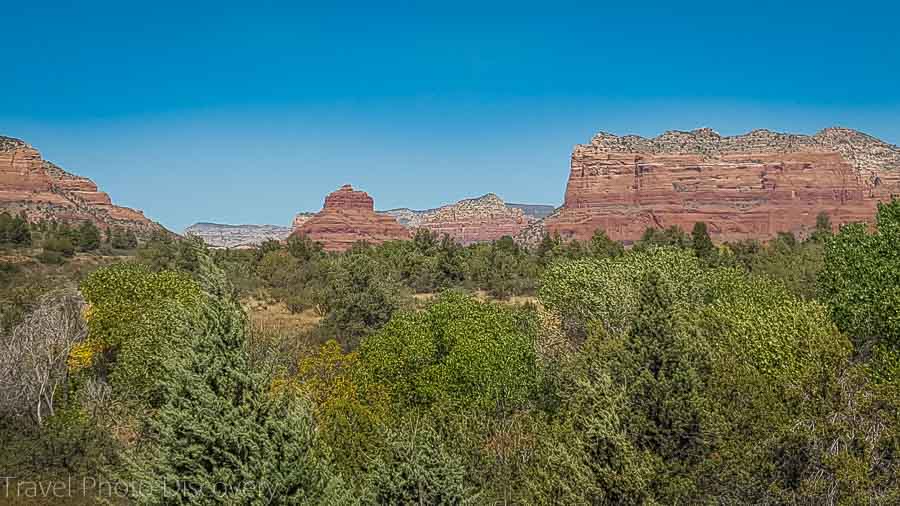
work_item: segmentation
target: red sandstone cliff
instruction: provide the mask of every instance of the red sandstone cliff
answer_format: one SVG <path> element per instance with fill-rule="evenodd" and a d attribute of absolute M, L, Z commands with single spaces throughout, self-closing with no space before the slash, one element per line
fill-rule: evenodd
<path fill-rule="evenodd" d="M 679 226 L 689 231 L 695 221 L 706 221 L 713 238 L 720 240 L 767 239 L 784 230 L 801 234 L 812 228 L 819 212 L 827 212 L 835 225 L 872 219 L 878 202 L 900 194 L 900 148 L 850 129 L 830 128 L 811 136 L 777 133 L 765 130 L 756 130 L 742 136 L 722 137 L 708 128 L 687 132 L 667 132 L 653 139 L 599 133 L 589 144 L 576 146 L 571 158 L 571 170 L 563 208 L 544 223 L 548 233 L 587 240 L 597 228 L 604 229 L 611 238 L 628 242 L 638 239 L 647 227 Z"/>
<path fill-rule="evenodd" d="M 122 226 L 143 233 L 163 228 L 147 218 L 140 211 L 114 205 L 108 194 L 100 191 L 95 183 L 89 179 L 71 174 L 50 162 L 44 160 L 38 151 L 21 140 L 0 136 L 0 210 L 16 214 L 24 211 L 30 220 L 35 221 L 43 219 L 65 221 L 92 221 L 102 228 L 112 225 Z"/>
<path fill-rule="evenodd" d="M 374 201 L 367 193 L 354 190 L 349 184 L 344 186 L 327 196 L 322 211 L 302 222 L 292 233 L 302 235 L 322 244 L 325 251 L 345 251 L 358 241 L 365 241 L 372 244 L 380 244 L 390 240 L 404 240 L 410 238 L 408 230 L 402 226 L 392 217 L 374 212 Z"/>

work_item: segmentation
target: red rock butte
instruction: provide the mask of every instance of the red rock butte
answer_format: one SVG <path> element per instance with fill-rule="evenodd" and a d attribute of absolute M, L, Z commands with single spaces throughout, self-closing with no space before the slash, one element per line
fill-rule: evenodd
<path fill-rule="evenodd" d="M 723 137 L 708 128 L 686 132 L 667 132 L 653 139 L 599 133 L 588 144 L 576 146 L 571 158 L 571 169 L 563 207 L 544 224 L 549 233 L 585 241 L 598 229 L 604 229 L 611 238 L 628 242 L 636 241 L 648 227 L 665 228 L 676 225 L 688 231 L 698 221 L 706 222 L 714 240 L 768 239 L 780 232 L 806 233 L 814 227 L 818 213 L 827 212 L 835 226 L 851 222 L 871 222 L 880 202 L 900 194 L 900 148 L 853 130 L 831 127 L 811 136 L 756 130 L 741 136 Z"/>
<path fill-rule="evenodd" d="M 355 242 L 363 241 L 376 245 L 392 240 L 405 240 L 410 238 L 409 232 L 392 217 L 374 212 L 374 200 L 366 192 L 354 190 L 351 185 L 345 185 L 326 197 L 322 211 L 304 221 L 293 231 L 291 235 L 302 235 L 314 241 L 321 243 L 326 251 L 345 251 L 351 248 Z"/>
<path fill-rule="evenodd" d="M 19 139 L 0 136 L 0 210 L 17 214 L 23 211 L 31 222 L 44 219 L 70 222 L 91 221 L 103 228 L 112 225 L 123 226 L 141 233 L 163 228 L 148 219 L 139 211 L 113 204 L 108 194 L 99 190 L 96 184 L 89 179 L 72 174 L 43 159 L 39 151 Z"/>
<path fill-rule="evenodd" d="M 408 209 L 395 209 L 380 213 L 393 216 L 403 225 L 411 230 L 426 229 L 441 237 L 445 234 L 458 243 L 466 245 L 497 240 L 504 236 L 515 236 L 537 219 L 527 215 L 522 209 L 508 205 L 498 196 L 491 193 L 478 198 L 466 199 L 451 205 L 425 211 L 415 211 Z"/>

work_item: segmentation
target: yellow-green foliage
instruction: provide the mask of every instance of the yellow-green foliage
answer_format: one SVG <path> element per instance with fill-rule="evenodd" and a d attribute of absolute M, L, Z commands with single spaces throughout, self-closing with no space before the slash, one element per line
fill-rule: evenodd
<path fill-rule="evenodd" d="M 864 224 L 854 224 L 842 227 L 840 233 L 827 243 L 825 268 L 821 276 L 823 299 L 831 310 L 831 316 L 840 329 L 850 335 L 857 343 L 869 345 L 873 344 L 900 350 L 900 200 L 894 199 L 890 203 L 880 204 L 877 219 L 877 230 L 870 234 Z"/>
<path fill-rule="evenodd" d="M 382 330 L 366 339 L 360 350 L 362 364 L 371 378 L 385 385 L 396 402 L 403 406 L 429 406 L 434 403 L 447 402 L 452 405 L 496 409 L 513 408 L 532 396 L 537 380 L 534 346 L 535 320 L 523 312 L 457 294 L 446 294 L 421 312 L 402 314 L 394 317 Z"/>
<path fill-rule="evenodd" d="M 552 310 L 559 311 L 564 321 L 578 320 L 589 332 L 588 344 L 578 353 L 585 372 L 576 372 L 577 392 L 589 392 L 588 385 L 600 384 L 604 374 L 610 374 L 637 405 L 643 404 L 652 421 L 668 409 L 676 420 L 697 421 L 685 425 L 693 430 L 673 435 L 680 441 L 693 439 L 701 442 L 699 457 L 685 462 L 686 468 L 670 475 L 674 467 L 655 477 L 653 494 L 663 503 L 689 500 L 704 489 L 723 486 L 712 494 L 729 494 L 726 485 L 703 482 L 711 475 L 724 483 L 742 481 L 747 498 L 766 490 L 771 476 L 765 468 L 748 469 L 744 463 L 774 461 L 797 429 L 798 410 L 817 394 L 817 385 L 846 362 L 852 352 L 850 342 L 835 329 L 822 305 L 797 298 L 781 282 L 731 269 L 702 269 L 687 252 L 658 249 L 642 253 L 631 253 L 620 259 L 559 263 L 548 270 L 541 294 L 543 303 Z M 671 317 L 671 333 L 649 333 L 638 327 L 641 280 L 649 271 L 657 274 L 669 295 L 666 305 Z M 654 403 L 637 385 L 631 374 L 654 377 L 647 385 L 694 385 L 681 395 L 686 407 L 677 409 L 678 392 L 667 386 Z M 644 444 L 632 432 L 637 428 L 633 421 L 605 431 L 603 440 L 582 442 L 580 450 L 592 455 L 595 444 L 607 445 L 623 432 L 639 447 Z M 626 464 L 591 458 L 598 468 L 593 478 L 600 481 L 608 469 Z M 648 350 L 656 350 L 665 359 L 644 365 L 629 358 L 642 358 Z M 575 415 L 592 419 L 598 411 L 593 408 L 583 413 L 575 408 Z M 612 484 L 628 482 L 616 470 Z M 638 408 L 631 404 L 620 416 L 628 415 Z M 600 489 L 615 490 L 613 485 L 605 484 Z M 670 370 L 670 376 L 660 376 L 663 370 Z M 674 356 L 682 361 L 673 366 Z M 627 495 L 637 497 L 633 488 Z"/>
<path fill-rule="evenodd" d="M 714 350 L 714 356 L 738 361 L 733 363 L 754 368 L 766 374 L 785 373 L 787 378 L 810 365 L 832 364 L 850 354 L 850 344 L 830 322 L 825 308 L 817 303 L 804 301 L 791 294 L 782 284 L 764 277 L 752 277 L 741 271 L 730 269 L 702 269 L 691 252 L 669 249 L 653 249 L 645 253 L 635 253 L 614 259 L 563 262 L 547 270 L 541 292 L 542 304 L 568 318 L 577 319 L 589 326 L 600 326 L 607 334 L 614 335 L 624 332 L 635 318 L 640 280 L 650 270 L 657 272 L 670 291 L 682 332 L 700 333 L 695 338 L 705 340 Z"/>
<path fill-rule="evenodd" d="M 702 270 L 696 257 L 690 251 L 667 248 L 655 248 L 643 253 L 634 253 L 620 257 L 603 259 L 585 259 L 558 263 L 548 269 L 543 278 L 539 297 L 545 306 L 557 312 L 565 319 L 586 323 L 601 324 L 606 332 L 616 334 L 626 331 L 629 324 L 634 318 L 637 307 L 640 281 L 649 270 L 656 270 L 661 278 L 669 287 L 675 300 L 679 301 L 693 297 L 698 293 L 696 283 Z"/>
<path fill-rule="evenodd" d="M 138 264 L 120 264 L 94 271 L 82 284 L 81 290 L 91 310 L 87 313 L 88 337 L 82 349 L 78 349 L 76 355 L 70 357 L 70 365 L 83 369 L 86 361 L 95 362 L 99 356 L 112 357 L 112 362 L 105 364 L 111 371 L 110 378 L 115 388 L 137 398 L 146 398 L 157 379 L 160 366 L 167 357 L 178 352 L 182 344 L 181 340 L 192 323 L 199 320 L 198 313 L 203 296 L 201 289 L 188 275 L 169 271 L 153 272 Z"/>
<path fill-rule="evenodd" d="M 792 294 L 780 283 L 764 277 L 750 277 L 736 270 L 719 269 L 707 273 L 704 277 L 706 299 L 691 314 L 691 322 L 700 329 L 718 351 L 718 357 L 725 353 L 735 356 L 739 365 L 753 368 L 767 375 L 781 375 L 785 381 L 798 380 L 797 374 L 802 370 L 819 371 L 832 367 L 849 356 L 851 349 L 849 341 L 839 333 L 828 317 L 827 309 L 819 303 L 803 301 Z"/>
<path fill-rule="evenodd" d="M 314 416 L 322 429 L 323 439 L 334 449 L 339 461 L 347 465 L 350 470 L 366 465 L 366 457 L 379 442 L 378 432 L 389 416 L 388 398 L 383 387 L 367 380 L 363 371 L 359 366 L 359 357 L 357 353 L 344 353 L 337 341 L 330 340 L 313 353 L 301 359 L 295 376 L 277 381 L 275 387 L 276 392 L 299 395 L 311 401 Z"/>

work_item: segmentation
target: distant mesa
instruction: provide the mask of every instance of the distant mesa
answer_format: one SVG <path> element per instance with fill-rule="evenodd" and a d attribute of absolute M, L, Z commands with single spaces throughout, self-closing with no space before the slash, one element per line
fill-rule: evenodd
<path fill-rule="evenodd" d="M 165 230 L 162 226 L 146 218 L 141 211 L 114 205 L 107 193 L 100 191 L 95 183 L 89 179 L 69 173 L 60 167 L 43 159 L 39 151 L 21 140 L 13 138 L 0 136 L 0 211 L 16 214 L 24 212 L 30 221 L 53 220 L 64 222 L 90 221 L 103 229 L 112 226 L 121 226 L 143 236 L 158 230 Z"/>
<path fill-rule="evenodd" d="M 393 217 L 375 212 L 373 199 L 366 192 L 354 190 L 349 183 L 327 196 L 322 211 L 309 218 L 294 219 L 300 225 L 293 230 L 292 235 L 304 236 L 314 241 L 321 243 L 326 251 L 344 251 L 350 249 L 356 242 L 363 241 L 376 245 L 392 240 L 405 240 L 410 238 L 409 231 L 397 222 Z"/>
<path fill-rule="evenodd" d="M 497 240 L 504 236 L 516 236 L 536 221 L 545 217 L 554 211 L 554 206 L 522 204 L 508 204 L 495 194 L 490 193 L 481 197 L 463 200 L 451 205 L 423 211 L 415 211 L 407 208 L 390 210 L 383 213 L 393 216 L 403 225 L 412 230 L 424 228 L 440 236 L 446 235 L 464 245 Z"/>
<path fill-rule="evenodd" d="M 648 227 L 659 228 L 677 226 L 689 231 L 694 222 L 705 221 L 714 240 L 770 239 L 780 232 L 806 233 L 814 227 L 818 213 L 827 212 L 835 226 L 846 223 L 872 221 L 878 203 L 900 193 L 900 149 L 863 133 L 843 128 L 828 128 L 812 136 L 755 130 L 744 135 L 725 138 L 709 128 L 687 132 L 671 131 L 651 139 L 631 135 L 622 137 L 599 132 L 589 144 L 577 145 L 572 155 L 564 205 L 556 215 L 546 218 L 541 227 L 549 233 L 586 241 L 598 229 L 604 229 L 611 238 L 629 243 L 638 239 Z"/>

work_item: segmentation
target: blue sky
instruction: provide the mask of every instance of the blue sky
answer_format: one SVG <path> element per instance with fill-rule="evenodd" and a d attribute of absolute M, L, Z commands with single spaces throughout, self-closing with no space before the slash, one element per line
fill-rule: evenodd
<path fill-rule="evenodd" d="M 810 133 L 831 125 L 849 126 L 900 144 L 900 8 L 895 2 L 781 2 L 759 2 L 471 2 L 183 2 L 22 2 L 4 7 L 0 44 L 5 58 L 0 83 L 0 134 L 26 139 L 52 161 L 95 180 L 119 203 L 143 209 L 149 216 L 178 231 L 196 221 L 288 224 L 296 210 L 318 210 L 326 193 L 347 182 L 371 192 L 379 209 L 403 206 L 426 208 L 493 191 L 510 201 L 556 204 L 562 201 L 572 145 L 588 141 L 596 131 L 656 135 L 666 130 L 708 126 L 728 135 L 761 128 Z"/>

